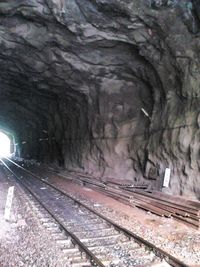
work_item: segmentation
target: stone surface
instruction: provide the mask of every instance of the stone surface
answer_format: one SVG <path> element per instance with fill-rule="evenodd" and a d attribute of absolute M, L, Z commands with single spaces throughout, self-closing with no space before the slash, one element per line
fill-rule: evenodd
<path fill-rule="evenodd" d="M 55 163 L 69 168 L 82 170 L 103 178 L 114 177 L 137 183 L 147 183 L 154 187 L 162 183 L 165 168 L 169 167 L 172 171 L 170 191 L 177 194 L 191 195 L 200 198 L 199 155 L 200 118 L 199 113 L 200 82 L 199 75 L 199 48 L 200 10 L 199 1 L 173 0 L 59 0 L 13 0 L 0 2 L 0 88 L 1 92 L 0 103 L 0 126 L 15 134 L 20 156 Z M 148 113 L 149 118 L 142 112 L 142 108 Z"/>

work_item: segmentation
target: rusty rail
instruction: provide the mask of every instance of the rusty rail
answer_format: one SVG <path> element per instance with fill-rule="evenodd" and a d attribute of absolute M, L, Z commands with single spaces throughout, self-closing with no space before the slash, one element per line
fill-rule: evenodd
<path fill-rule="evenodd" d="M 53 188 L 62 194 L 73 200 L 76 203 L 81 206 L 82 206 L 95 214 L 101 218 L 106 221 L 116 229 L 121 232 L 132 238 L 139 243 L 144 245 L 149 249 L 153 251 L 156 255 L 163 259 L 164 259 L 170 264 L 175 267 L 188 267 L 190 266 L 186 264 L 173 256 L 165 251 L 157 247 L 148 241 L 137 235 L 125 228 L 119 225 L 113 221 L 109 219 L 93 209 L 71 196 L 64 191 L 58 188 L 45 180 L 37 175 L 24 168 L 10 159 L 6 158 L 7 160 L 33 177 L 41 181 L 49 186 Z M 80 244 L 80 246 L 86 253 L 88 256 L 87 249 L 86 247 L 85 249 L 83 244 Z M 12 173 L 16 176 L 11 169 L 7 166 Z M 100 264 L 98 266 L 102 267 L 105 266 L 99 263 Z M 94 255 L 90 255 L 90 258 L 93 258 Z M 73 236 L 73 234 L 69 232 L 69 234 Z M 98 258 L 97 260 L 94 260 L 94 262 L 97 262 Z M 21 182 L 19 178 L 17 179 Z M 53 213 L 52 216 L 54 217 Z M 67 229 L 66 230 L 68 233 Z"/>

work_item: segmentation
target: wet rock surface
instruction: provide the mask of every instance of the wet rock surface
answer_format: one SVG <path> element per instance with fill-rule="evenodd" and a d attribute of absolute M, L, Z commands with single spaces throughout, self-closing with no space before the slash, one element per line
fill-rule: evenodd
<path fill-rule="evenodd" d="M 163 0 L 119 0 L 115 1 L 99 0 L 74 0 L 70 1 L 60 0 L 27 0 L 19 1 L 0 1 L 0 87 L 1 93 L 0 104 L 1 108 L 0 125 L 16 135 L 17 151 L 21 156 L 58 164 L 68 168 L 82 170 L 103 178 L 114 177 L 136 183 L 148 183 L 153 187 L 160 185 L 166 166 L 172 169 L 170 193 L 189 195 L 199 198 L 199 127 L 200 123 L 199 110 L 199 51 L 200 7 L 198 1 L 174 0 L 167 1 Z"/>

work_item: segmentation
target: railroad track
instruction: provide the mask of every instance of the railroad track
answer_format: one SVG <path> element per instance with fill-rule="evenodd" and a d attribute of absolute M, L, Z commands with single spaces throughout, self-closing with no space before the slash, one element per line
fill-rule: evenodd
<path fill-rule="evenodd" d="M 2 163 L 5 167 L 17 180 L 34 198 L 36 202 L 36 209 L 42 215 L 41 220 L 47 227 L 51 228 L 58 236 L 58 240 L 66 257 L 66 263 L 73 267 L 90 267 L 95 266 L 104 267 L 108 266 L 117 267 L 146 266 L 180 266 L 184 267 L 189 266 L 140 237 L 136 235 L 132 232 L 120 226 L 87 206 L 46 181 L 17 164 L 9 159 L 1 159 Z"/>
<path fill-rule="evenodd" d="M 144 191 L 145 187 L 125 184 L 118 183 L 109 181 L 105 182 L 99 181 L 93 177 L 85 174 L 72 172 L 66 173 L 64 175 L 56 172 L 57 175 L 63 178 L 73 180 L 73 182 L 80 183 L 80 182 L 85 186 L 90 187 L 107 195 L 118 200 L 119 201 L 129 205 L 130 206 L 137 207 L 155 214 L 159 216 L 164 216 L 169 218 L 173 218 L 178 221 L 188 226 L 196 229 L 200 229 L 200 202 L 182 198 L 166 194 L 159 191 Z M 49 172 L 55 173 L 55 171 L 47 170 Z"/>

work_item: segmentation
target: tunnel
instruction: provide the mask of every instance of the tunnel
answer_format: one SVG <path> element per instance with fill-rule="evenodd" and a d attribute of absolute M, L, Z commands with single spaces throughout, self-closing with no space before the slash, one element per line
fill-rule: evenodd
<path fill-rule="evenodd" d="M 171 169 L 171 177 L 169 189 L 172 194 L 183 195 L 192 195 L 198 198 L 200 182 L 199 177 L 200 164 L 199 135 L 200 120 L 199 105 L 200 92 L 199 65 L 199 49 L 200 7 L 197 1 L 125 1 L 87 0 L 57 1 L 53 0 L 21 1 L 12 0 L 0 2 L 0 127 L 8 129 L 9 136 L 14 136 L 11 152 L 17 157 L 28 159 L 70 170 L 91 174 L 97 179 L 105 180 L 111 178 L 137 184 L 148 184 L 152 189 L 161 187 L 166 167 Z"/>

